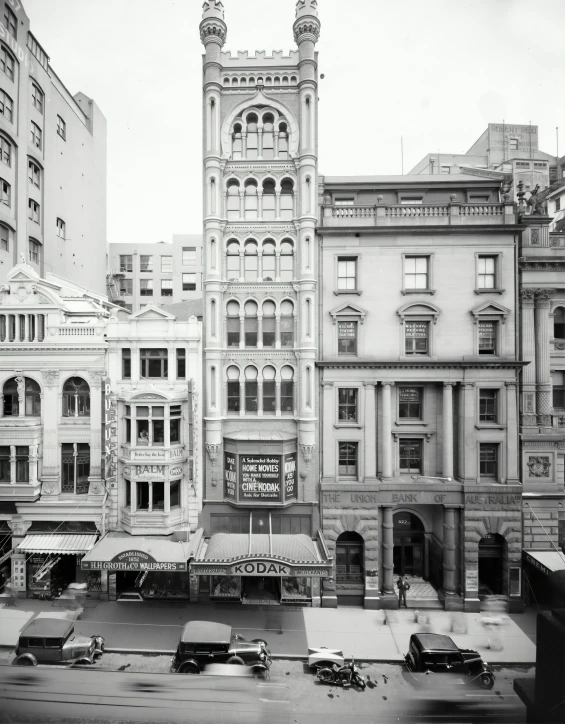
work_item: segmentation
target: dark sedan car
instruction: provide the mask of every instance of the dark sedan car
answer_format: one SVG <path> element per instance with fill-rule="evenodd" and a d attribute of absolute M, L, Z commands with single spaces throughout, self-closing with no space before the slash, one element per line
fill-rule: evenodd
<path fill-rule="evenodd" d="M 491 689 L 494 685 L 495 678 L 492 668 L 484 661 L 478 652 L 466 649 L 460 649 L 449 636 L 440 634 L 428 633 L 412 634 L 410 638 L 409 650 L 405 657 L 406 664 L 410 672 L 415 675 L 419 673 L 428 674 L 448 674 L 450 684 L 475 684 L 486 689 Z"/>
<path fill-rule="evenodd" d="M 180 641 L 172 661 L 171 672 L 198 674 L 208 665 L 222 663 L 249 666 L 253 673 L 267 673 L 271 664 L 271 654 L 265 641 L 261 639 L 256 639 L 248 641 L 238 634 L 233 632 L 231 626 L 219 623 L 200 621 L 191 621 L 186 624 L 183 630 Z"/>

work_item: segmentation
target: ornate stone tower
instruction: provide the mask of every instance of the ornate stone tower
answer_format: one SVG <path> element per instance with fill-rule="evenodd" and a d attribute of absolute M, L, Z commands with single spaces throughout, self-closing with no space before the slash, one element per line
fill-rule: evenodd
<path fill-rule="evenodd" d="M 221 0 L 206 0 L 199 32 L 206 51 L 203 60 L 204 259 L 205 317 L 205 398 L 206 486 L 202 524 L 207 534 L 221 531 L 220 516 L 252 520 L 271 526 L 271 518 L 293 516 L 292 529 L 314 534 L 318 526 L 317 509 L 318 491 L 316 370 L 317 310 L 315 225 L 317 218 L 317 59 L 315 46 L 320 30 L 316 0 L 299 0 L 293 30 L 298 49 L 285 56 L 282 51 L 231 54 L 220 51 L 228 34 Z M 291 521 L 273 524 L 272 532 L 285 532 Z"/>

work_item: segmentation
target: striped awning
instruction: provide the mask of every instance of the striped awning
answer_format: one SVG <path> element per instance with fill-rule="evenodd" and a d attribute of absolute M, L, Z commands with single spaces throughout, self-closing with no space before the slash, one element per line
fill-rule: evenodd
<path fill-rule="evenodd" d="M 17 546 L 17 552 L 42 553 L 67 554 L 83 554 L 91 550 L 94 546 L 98 536 L 94 534 L 56 534 L 52 535 L 46 534 L 31 534 L 26 536 L 22 542 Z"/>

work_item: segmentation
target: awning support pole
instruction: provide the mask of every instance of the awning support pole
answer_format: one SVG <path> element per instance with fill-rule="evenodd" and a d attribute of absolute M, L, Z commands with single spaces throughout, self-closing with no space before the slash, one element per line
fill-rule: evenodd
<path fill-rule="evenodd" d="M 248 555 L 251 555 L 252 545 L 252 509 L 250 509 L 250 519 L 249 530 L 250 528 L 249 535 L 249 540 Z"/>
<path fill-rule="evenodd" d="M 271 513 L 270 509 L 269 512 L 269 553 L 271 557 L 273 555 L 272 536 L 271 514 Z"/>

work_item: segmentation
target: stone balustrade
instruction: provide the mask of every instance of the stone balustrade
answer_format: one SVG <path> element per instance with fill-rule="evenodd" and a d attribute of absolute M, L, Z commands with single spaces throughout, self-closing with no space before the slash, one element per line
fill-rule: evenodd
<path fill-rule="evenodd" d="M 455 202 L 446 204 L 344 205 L 323 204 L 322 210 L 321 227 L 342 226 L 394 226 L 417 225 L 452 225 L 513 224 L 516 220 L 513 203 L 493 203 L 471 204 Z"/>

